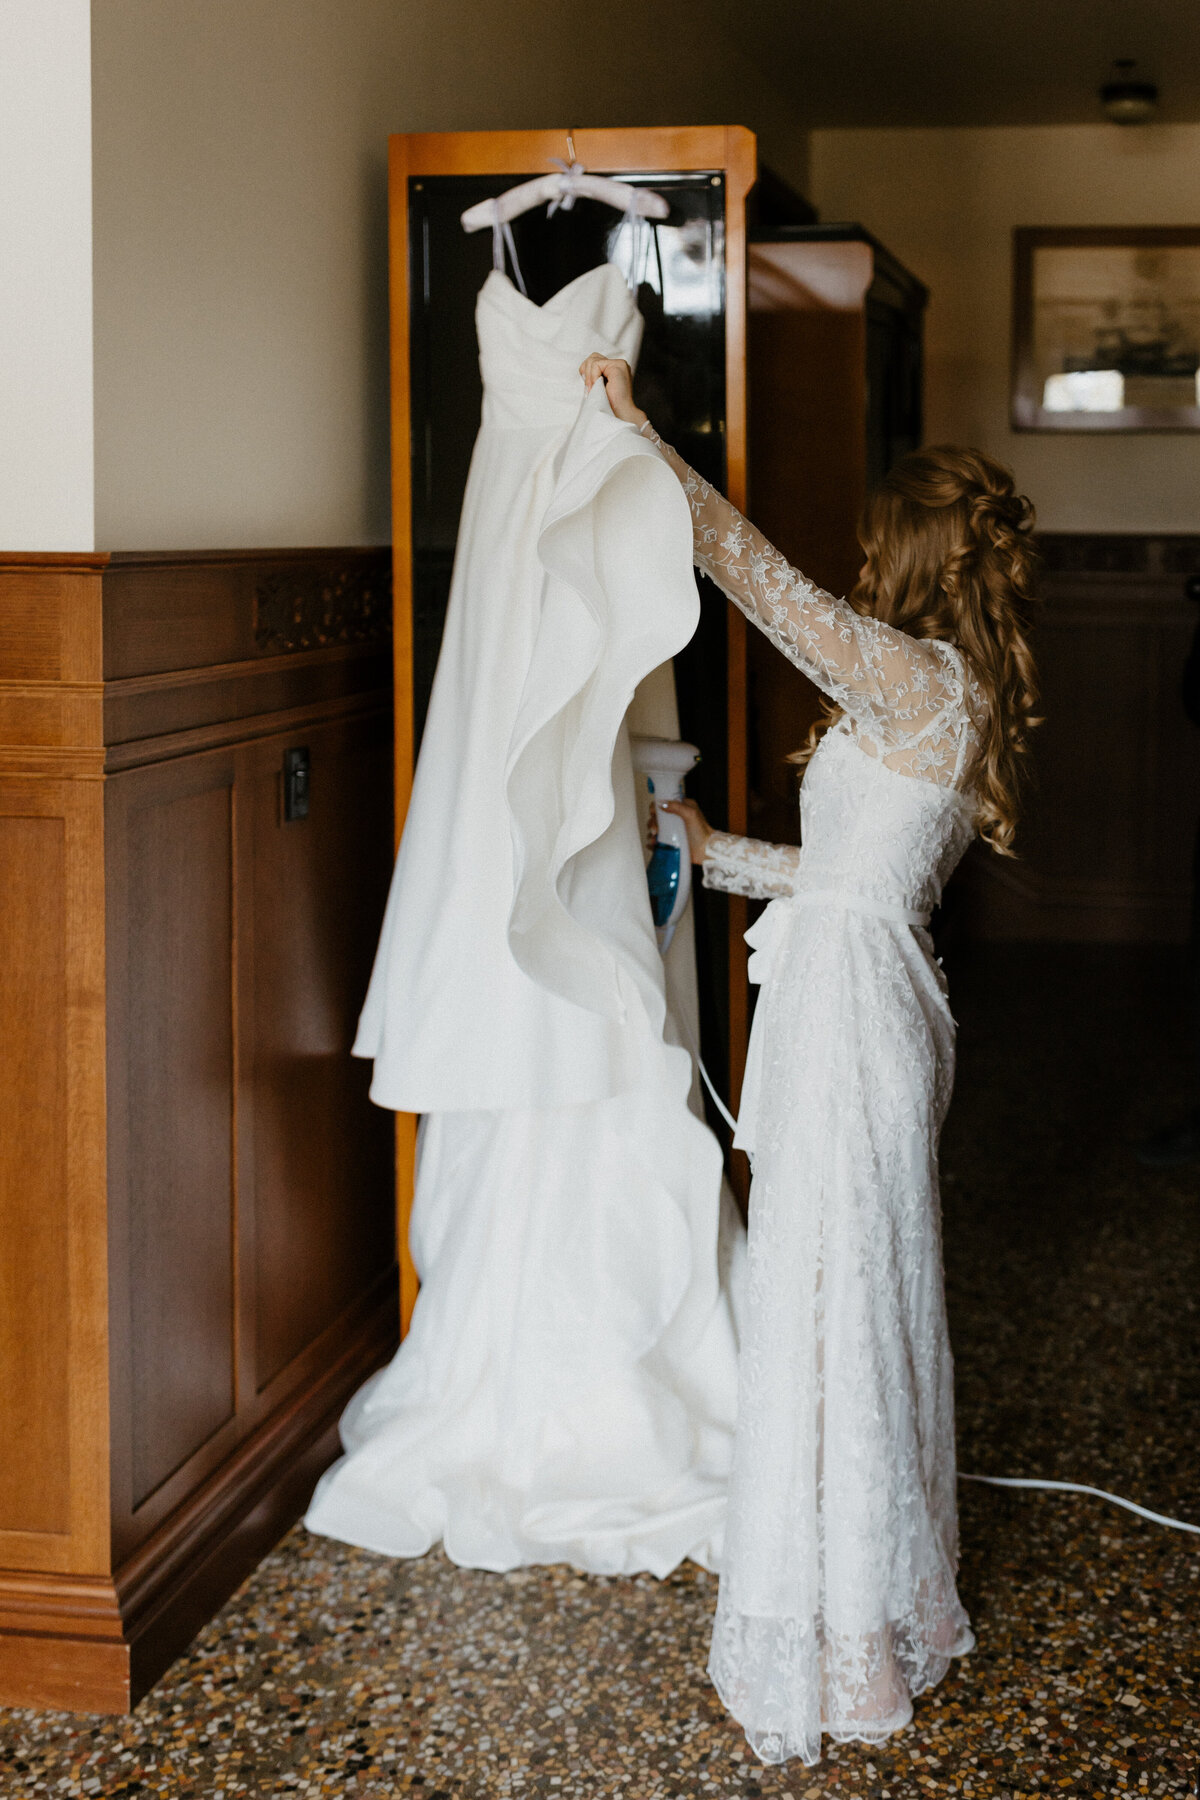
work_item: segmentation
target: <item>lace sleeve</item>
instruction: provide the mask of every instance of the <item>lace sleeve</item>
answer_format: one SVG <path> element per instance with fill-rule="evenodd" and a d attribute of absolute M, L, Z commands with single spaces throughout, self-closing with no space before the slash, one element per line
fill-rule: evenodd
<path fill-rule="evenodd" d="M 709 838 L 702 866 L 703 886 L 754 899 L 768 899 L 786 897 L 792 893 L 800 852 L 796 846 L 776 844 L 714 831 Z"/>
<path fill-rule="evenodd" d="M 857 731 L 875 743 L 881 753 L 910 747 L 940 721 L 963 722 L 964 686 L 955 653 L 944 643 L 917 640 L 877 620 L 858 614 L 849 604 L 814 586 L 724 498 L 682 460 L 647 424 L 642 429 L 674 469 L 689 501 L 693 518 L 694 559 L 724 593 L 800 669 L 845 710 Z"/>

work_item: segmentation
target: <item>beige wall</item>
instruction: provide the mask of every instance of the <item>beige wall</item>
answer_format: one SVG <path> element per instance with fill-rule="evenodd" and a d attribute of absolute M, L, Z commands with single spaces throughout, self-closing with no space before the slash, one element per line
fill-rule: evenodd
<path fill-rule="evenodd" d="M 860 219 L 932 287 L 928 324 L 927 434 L 931 441 L 973 442 L 1013 464 L 1048 530 L 1200 530 L 1200 435 L 1014 435 L 1008 425 L 1012 227 L 1019 225 L 1118 224 L 1200 224 L 1200 126 L 1113 127 L 1099 126 L 889 131 L 817 131 L 812 138 L 812 197 L 823 217 Z"/>
<path fill-rule="evenodd" d="M 93 0 L 97 544 L 108 549 L 375 542 L 388 540 L 385 149 L 388 132 L 468 128 L 733 122 L 759 130 L 766 159 L 803 185 L 807 140 L 796 113 L 732 44 L 704 23 L 693 0 L 616 0 L 601 13 L 535 0 L 260 0 Z"/>
<path fill-rule="evenodd" d="M 88 0 L 5 0 L 0 18 L 0 550 L 83 551 L 92 549 L 93 511 L 90 77 Z"/>

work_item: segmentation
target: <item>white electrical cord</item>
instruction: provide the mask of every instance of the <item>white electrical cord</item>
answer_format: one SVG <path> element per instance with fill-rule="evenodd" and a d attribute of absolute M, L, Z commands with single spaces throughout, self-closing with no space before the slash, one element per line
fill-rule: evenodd
<path fill-rule="evenodd" d="M 723 1101 L 712 1080 L 698 1051 L 690 1043 L 690 1034 L 684 1025 L 685 1032 L 701 1077 L 715 1105 L 732 1132 L 736 1133 L 737 1121 Z"/>
<path fill-rule="evenodd" d="M 670 967 L 665 957 L 668 942 L 660 947 L 663 957 L 664 987 L 671 1017 L 678 1028 L 712 1100 L 731 1132 L 736 1133 L 737 1121 L 723 1100 L 707 1070 L 692 1032 L 685 1010 L 670 991 Z"/>
<path fill-rule="evenodd" d="M 1118 1495 L 1088 1485 L 1064 1481 L 979 1475 L 960 1472 L 958 1479 L 977 1482 L 1000 1487 L 1074 1492 L 1103 1499 L 1152 1522 L 1200 1536 L 1200 1524 L 1191 1523 L 1154 1512 Z"/>

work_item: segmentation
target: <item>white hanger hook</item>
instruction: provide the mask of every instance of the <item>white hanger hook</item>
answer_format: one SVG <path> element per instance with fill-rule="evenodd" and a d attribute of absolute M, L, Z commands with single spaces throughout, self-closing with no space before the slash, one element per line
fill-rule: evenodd
<path fill-rule="evenodd" d="M 568 161 L 570 164 L 574 164 L 578 161 L 575 147 L 573 129 L 568 127 L 566 135 L 567 137 Z"/>

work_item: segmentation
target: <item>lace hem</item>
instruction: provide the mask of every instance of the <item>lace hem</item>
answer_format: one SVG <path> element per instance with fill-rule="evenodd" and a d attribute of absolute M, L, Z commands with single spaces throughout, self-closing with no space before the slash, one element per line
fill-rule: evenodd
<path fill-rule="evenodd" d="M 758 1761 L 770 1766 L 796 1759 L 811 1767 L 820 1762 L 823 1735 L 837 1742 L 878 1746 L 912 1722 L 914 1700 L 940 1683 L 953 1660 L 972 1651 L 976 1642 L 961 1610 L 949 1612 L 940 1623 L 912 1619 L 891 1625 L 885 1633 L 857 1639 L 824 1638 L 812 1620 L 766 1618 L 718 1611 L 707 1672 L 724 1707 L 741 1725 Z"/>

